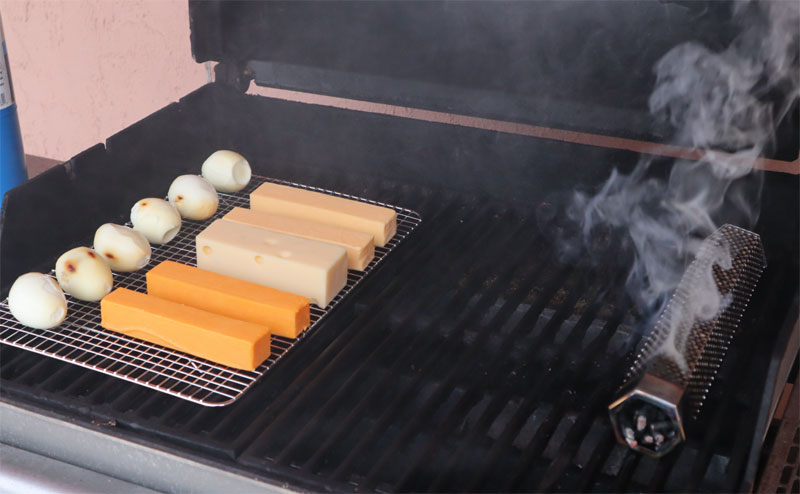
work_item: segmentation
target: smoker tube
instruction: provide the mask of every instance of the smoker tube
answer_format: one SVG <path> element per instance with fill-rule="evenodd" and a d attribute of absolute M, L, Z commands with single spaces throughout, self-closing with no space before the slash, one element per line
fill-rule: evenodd
<path fill-rule="evenodd" d="M 686 438 L 684 424 L 686 419 L 697 417 L 724 357 L 766 263 L 759 235 L 727 223 L 703 241 L 696 257 L 686 270 L 674 294 L 660 315 L 652 332 L 645 341 L 625 379 L 621 394 L 608 408 L 614 431 L 619 441 L 637 451 L 656 457 L 666 454 Z"/>

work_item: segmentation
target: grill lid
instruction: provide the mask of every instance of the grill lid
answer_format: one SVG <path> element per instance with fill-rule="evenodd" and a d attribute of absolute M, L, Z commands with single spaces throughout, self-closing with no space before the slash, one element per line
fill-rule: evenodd
<path fill-rule="evenodd" d="M 192 50 L 196 62 L 218 61 L 252 74 L 257 84 L 376 102 L 659 141 L 667 139 L 652 123 L 646 103 L 655 79 L 651 67 L 676 44 L 692 40 L 718 50 L 728 44 L 737 31 L 730 19 L 730 4 L 722 2 L 643 2 L 634 0 L 614 2 L 327 2 L 221 2 L 189 1 Z"/>

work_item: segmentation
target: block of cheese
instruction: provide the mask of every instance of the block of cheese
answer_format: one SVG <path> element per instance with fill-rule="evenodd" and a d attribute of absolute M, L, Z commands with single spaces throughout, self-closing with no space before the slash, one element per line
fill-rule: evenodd
<path fill-rule="evenodd" d="M 250 203 L 251 209 L 290 217 L 310 220 L 372 234 L 375 246 L 383 247 L 396 233 L 396 212 L 391 209 L 331 195 L 290 186 L 265 182 L 250 194 Z"/>
<path fill-rule="evenodd" d="M 345 286 L 347 278 L 347 256 L 343 247 L 278 233 L 244 224 L 218 219 L 196 236 L 197 264 L 200 268 L 307 297 L 319 307 L 326 307 L 338 292 Z"/>
<path fill-rule="evenodd" d="M 339 245 L 347 250 L 348 269 L 363 270 L 374 257 L 374 245 L 372 235 L 362 232 L 347 229 L 318 222 L 236 207 L 224 216 L 223 219 L 241 223 L 299 237 Z"/>
<path fill-rule="evenodd" d="M 309 325 L 310 319 L 309 299 L 305 297 L 205 270 L 172 261 L 163 261 L 146 274 L 148 294 L 225 316 L 268 326 L 275 335 L 295 338 Z"/>
<path fill-rule="evenodd" d="M 266 326 L 230 318 L 124 288 L 118 288 L 101 300 L 101 325 L 107 329 L 183 352 L 221 364 L 239 369 L 254 370 L 270 355 L 270 331 Z"/>

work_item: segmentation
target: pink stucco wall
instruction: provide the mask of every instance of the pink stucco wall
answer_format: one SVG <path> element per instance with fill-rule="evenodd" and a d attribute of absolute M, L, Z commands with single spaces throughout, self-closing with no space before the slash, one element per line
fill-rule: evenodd
<path fill-rule="evenodd" d="M 0 0 L 0 6 L 26 153 L 61 160 L 68 158 L 204 84 L 208 79 L 206 67 L 193 61 L 191 56 L 187 2 L 183 0 Z"/>

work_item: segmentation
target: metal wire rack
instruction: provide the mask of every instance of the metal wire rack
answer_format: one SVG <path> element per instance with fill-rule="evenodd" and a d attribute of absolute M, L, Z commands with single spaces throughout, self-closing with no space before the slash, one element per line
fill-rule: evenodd
<path fill-rule="evenodd" d="M 254 371 L 245 371 L 229 367 L 107 330 L 100 326 L 100 304 L 80 301 L 67 295 L 69 315 L 61 325 L 47 330 L 32 329 L 21 324 L 10 313 L 7 299 L 0 302 L 0 343 L 13 346 L 65 361 L 141 385 L 205 406 L 223 406 L 234 402 L 263 376 L 278 360 L 317 328 L 326 315 L 345 299 L 350 291 L 359 283 L 420 224 L 421 218 L 415 211 L 332 191 L 254 175 L 247 189 L 235 194 L 220 194 L 219 210 L 207 221 L 184 221 L 178 235 L 167 245 L 153 246 L 150 267 L 167 259 L 196 266 L 195 238 L 208 224 L 236 207 L 249 207 L 249 193 L 264 182 L 279 183 L 391 208 L 397 212 L 397 234 L 383 247 L 375 247 L 375 257 L 363 271 L 348 270 L 347 284 L 325 309 L 311 305 L 310 326 L 296 340 L 272 335 L 272 352 L 269 358 Z M 133 273 L 114 273 L 114 285 L 146 293 L 145 268 Z M 91 245 L 91 239 L 85 244 Z"/>

